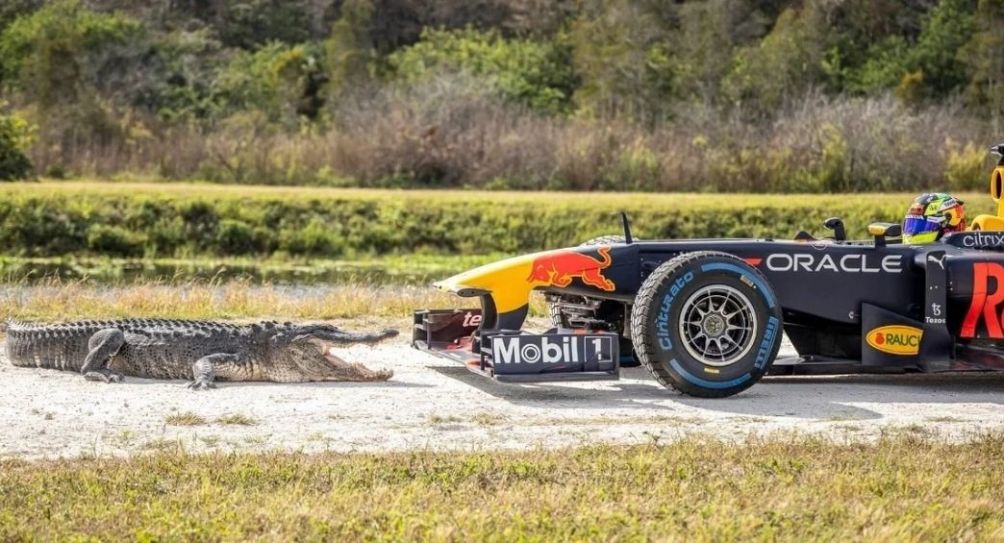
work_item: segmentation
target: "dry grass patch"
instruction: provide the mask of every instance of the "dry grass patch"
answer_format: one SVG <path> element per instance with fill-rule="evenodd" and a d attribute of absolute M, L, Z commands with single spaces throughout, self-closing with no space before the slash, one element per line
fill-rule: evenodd
<path fill-rule="evenodd" d="M 211 448 L 219 445 L 221 441 L 218 436 L 200 436 L 199 440 L 207 446 Z"/>
<path fill-rule="evenodd" d="M 143 443 L 141 447 L 144 450 L 164 453 L 179 454 L 179 455 L 184 453 L 184 448 L 179 441 L 163 438 L 157 438 Z"/>
<path fill-rule="evenodd" d="M 852 422 L 864 420 L 868 418 L 866 415 L 858 414 L 836 414 L 823 419 L 827 422 L 839 423 L 844 422 Z"/>
<path fill-rule="evenodd" d="M 244 280 L 219 284 L 193 283 L 178 284 L 151 282 L 117 286 L 102 286 L 78 282 L 54 281 L 39 285 L 0 290 L 0 324 L 6 319 L 46 320 L 50 321 L 95 318 L 148 318 L 152 317 L 189 319 L 335 319 L 369 317 L 407 317 L 420 308 L 458 308 L 476 306 L 477 300 L 466 299 L 425 286 L 380 286 L 357 284 L 294 288 L 275 285 L 256 285 Z M 543 296 L 534 296 L 531 300 L 531 311 L 534 316 L 547 315 Z"/>
<path fill-rule="evenodd" d="M 473 415 L 471 418 L 471 422 L 479 426 L 493 426 L 510 423 L 510 419 L 504 415 L 484 412 Z"/>
<path fill-rule="evenodd" d="M 965 419 L 957 417 L 951 416 L 937 416 L 933 417 L 928 417 L 925 419 L 927 422 L 942 423 L 958 423 L 965 422 Z"/>
<path fill-rule="evenodd" d="M 429 422 L 433 424 L 446 424 L 459 423 L 464 421 L 460 417 L 452 415 L 448 416 L 433 415 L 429 417 Z"/>
<path fill-rule="evenodd" d="M 170 415 L 165 418 L 165 424 L 173 426 L 195 426 L 208 424 L 208 421 L 203 417 L 191 412 L 185 412 Z"/>
<path fill-rule="evenodd" d="M 224 425 L 252 426 L 257 424 L 257 420 L 249 416 L 238 414 L 228 414 L 216 419 L 216 423 Z"/>

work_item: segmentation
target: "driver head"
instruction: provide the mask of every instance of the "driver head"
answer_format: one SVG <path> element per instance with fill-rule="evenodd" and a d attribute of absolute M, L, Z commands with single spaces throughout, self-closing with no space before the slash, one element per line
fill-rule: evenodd
<path fill-rule="evenodd" d="M 932 243 L 939 240 L 946 234 L 966 230 L 964 203 L 947 193 L 926 193 L 917 197 L 911 204 L 903 221 L 902 233 L 904 243 L 911 244 L 919 244 Z"/>

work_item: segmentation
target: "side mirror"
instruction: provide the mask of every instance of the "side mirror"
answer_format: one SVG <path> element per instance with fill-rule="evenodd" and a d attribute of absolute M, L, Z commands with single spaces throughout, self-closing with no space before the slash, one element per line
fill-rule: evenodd
<path fill-rule="evenodd" d="M 870 235 L 874 236 L 876 247 L 882 247 L 886 246 L 886 238 L 899 238 L 902 234 L 902 226 L 898 223 L 873 223 L 868 226 L 868 231 Z"/>
<path fill-rule="evenodd" d="M 832 217 L 825 220 L 824 227 L 833 231 L 835 241 L 846 241 L 846 233 L 843 221 L 838 217 Z"/>
<path fill-rule="evenodd" d="M 1004 143 L 1003 143 L 992 146 L 990 149 L 991 152 L 1001 157 L 997 165 L 1000 166 L 1004 166 Z"/>

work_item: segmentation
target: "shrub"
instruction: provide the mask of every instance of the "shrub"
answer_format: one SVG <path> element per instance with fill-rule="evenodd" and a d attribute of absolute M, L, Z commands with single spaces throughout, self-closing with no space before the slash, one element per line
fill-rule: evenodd
<path fill-rule="evenodd" d="M 533 193 L 350 191 L 323 189 L 277 189 L 237 187 L 228 190 L 190 185 L 102 185 L 97 183 L 61 182 L 0 186 L 0 255 L 65 256 L 88 253 L 121 256 L 181 257 L 236 255 L 265 256 L 281 253 L 293 257 L 332 257 L 362 254 L 459 254 L 514 253 L 574 245 L 591 237 L 619 232 L 619 211 L 628 211 L 638 238 L 737 237 L 789 237 L 801 229 L 818 232 L 825 217 L 842 216 L 851 235 L 864 237 L 866 224 L 879 220 L 898 221 L 914 194 L 825 195 L 805 196 L 654 194 L 561 195 L 549 193 L 545 199 Z M 992 212 L 993 202 L 985 196 L 965 194 L 970 215 Z M 203 220 L 199 228 L 193 228 L 194 208 Z M 156 208 L 156 216 L 146 216 L 134 210 Z"/>
<path fill-rule="evenodd" d="M 983 148 L 970 143 L 961 146 L 949 141 L 947 145 L 947 165 L 945 175 L 950 189 L 955 191 L 972 190 L 981 190 L 986 188 L 989 176 L 987 166 L 987 154 Z"/>
<path fill-rule="evenodd" d="M 280 246 L 285 251 L 293 255 L 333 257 L 339 256 L 342 252 L 342 245 L 337 238 L 337 233 L 333 232 L 331 228 L 318 218 L 313 218 L 304 228 L 287 231 Z"/>
<path fill-rule="evenodd" d="M 111 256 L 128 257 L 142 256 L 144 244 L 147 239 L 141 234 L 132 232 L 121 227 L 101 224 L 92 224 L 88 230 L 87 235 L 87 247 L 90 251 Z"/>
<path fill-rule="evenodd" d="M 198 200 L 192 202 L 183 202 L 176 211 L 184 223 L 185 234 L 188 241 L 193 241 L 197 250 L 204 250 L 210 246 L 215 234 L 219 219 L 216 206 L 210 202 Z"/>
<path fill-rule="evenodd" d="M 30 140 L 28 125 L 24 120 L 16 116 L 0 115 L 0 181 L 8 181 L 29 178 L 33 173 L 33 166 L 25 151 Z M 4 106 L 0 102 L 0 107 Z"/>
<path fill-rule="evenodd" d="M 216 247 L 220 254 L 227 255 L 234 255 L 249 254 L 257 252 L 259 248 L 256 242 L 254 229 L 249 225 L 242 221 L 229 219 L 225 219 L 220 222 L 216 238 Z"/>
<path fill-rule="evenodd" d="M 982 148 L 995 142 L 991 122 L 968 115 L 951 101 L 937 106 L 912 107 L 890 96 L 834 99 L 812 92 L 786 107 L 767 126 L 740 115 L 725 115 L 704 107 L 679 110 L 675 122 L 642 128 L 621 122 L 535 115 L 503 101 L 468 76 L 443 77 L 403 90 L 388 90 L 346 101 L 332 128 L 287 134 L 269 125 L 262 113 L 233 116 L 211 133 L 181 128 L 112 152 L 99 147 L 81 148 L 63 167 L 73 173 L 130 171 L 181 179 L 193 178 L 254 184 L 421 188 L 443 187 L 575 190 L 802 192 L 909 190 L 918 192 L 947 184 L 945 139 Z M 41 171 L 60 157 L 47 158 L 35 150 L 33 156 Z"/>

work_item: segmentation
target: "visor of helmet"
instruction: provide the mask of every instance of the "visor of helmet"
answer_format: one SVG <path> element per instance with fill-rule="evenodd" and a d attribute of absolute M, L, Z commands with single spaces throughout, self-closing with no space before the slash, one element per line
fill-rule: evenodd
<path fill-rule="evenodd" d="M 904 220 L 902 230 L 904 236 L 913 236 L 929 232 L 939 232 L 943 225 L 944 217 L 936 217 L 926 218 L 922 216 L 907 215 Z"/>

